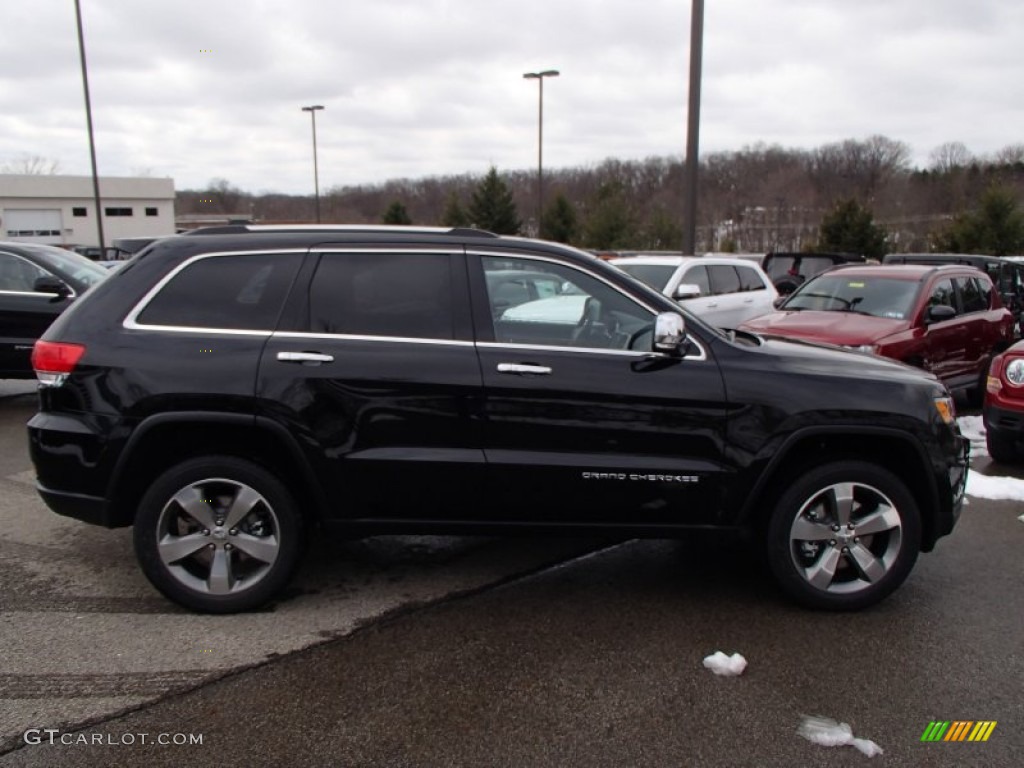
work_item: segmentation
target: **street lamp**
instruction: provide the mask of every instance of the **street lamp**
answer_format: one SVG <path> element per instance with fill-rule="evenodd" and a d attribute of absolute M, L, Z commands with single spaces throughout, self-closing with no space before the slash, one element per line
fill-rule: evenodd
<path fill-rule="evenodd" d="M 560 73 L 556 70 L 547 70 L 543 71 L 523 74 L 524 79 L 536 79 L 539 87 L 538 134 L 538 172 L 537 195 L 537 215 L 538 237 L 543 236 L 542 227 L 543 203 L 543 100 L 543 83 L 545 77 L 557 77 Z"/>
<path fill-rule="evenodd" d="M 105 255 L 105 242 L 103 224 L 103 211 L 101 203 L 93 127 L 90 95 L 81 11 L 79 0 L 75 0 L 75 6 L 80 59 L 85 101 L 86 118 L 90 152 L 95 209 L 100 253 Z"/>
<path fill-rule="evenodd" d="M 315 198 L 316 210 L 316 223 L 321 222 L 318 176 L 317 150 L 316 135 L 316 124 L 315 115 L 316 111 L 325 109 L 321 104 L 301 107 L 302 111 L 310 112 L 312 124 L 313 155 L 314 165 Z"/>

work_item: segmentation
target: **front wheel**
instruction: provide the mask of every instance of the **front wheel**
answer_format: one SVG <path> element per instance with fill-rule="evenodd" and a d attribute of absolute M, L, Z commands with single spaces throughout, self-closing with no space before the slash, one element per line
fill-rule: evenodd
<path fill-rule="evenodd" d="M 858 610 L 881 601 L 903 583 L 915 563 L 920 547 L 921 528 L 919 511 L 913 497 L 903 482 L 887 470 L 872 464 L 855 461 L 839 461 L 813 469 L 797 480 L 780 498 L 772 515 L 768 530 L 768 554 L 770 567 L 783 590 L 796 601 L 807 607 L 832 610 Z"/>
<path fill-rule="evenodd" d="M 287 583 L 297 563 L 302 548 L 303 522 L 292 497 L 277 478 L 255 463 L 228 456 L 212 456 L 185 461 L 162 474 L 144 495 L 137 513 L 134 529 L 135 554 L 145 575 L 164 596 L 192 610 L 214 613 L 231 613 L 253 609 L 272 599 Z"/>

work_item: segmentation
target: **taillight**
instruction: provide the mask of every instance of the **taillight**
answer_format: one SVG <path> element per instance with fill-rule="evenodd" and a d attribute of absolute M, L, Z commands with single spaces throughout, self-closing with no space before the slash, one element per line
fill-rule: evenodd
<path fill-rule="evenodd" d="M 39 340 L 35 342 L 31 358 L 32 366 L 41 385 L 54 387 L 62 385 L 68 374 L 72 372 L 86 350 L 85 345 L 57 342 L 51 342 Z"/>

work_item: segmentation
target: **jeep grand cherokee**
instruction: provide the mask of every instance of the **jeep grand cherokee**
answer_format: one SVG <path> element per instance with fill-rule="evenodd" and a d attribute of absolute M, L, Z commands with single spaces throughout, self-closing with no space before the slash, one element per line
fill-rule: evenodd
<path fill-rule="evenodd" d="M 277 596 L 295 569 L 306 533 L 316 526 L 352 535 L 388 533 L 605 532 L 632 536 L 675 537 L 705 527 L 755 532 L 781 588 L 803 606 L 853 610 L 878 602 L 905 581 L 918 555 L 954 529 L 967 474 L 967 443 L 958 433 L 950 394 L 933 376 L 878 357 L 710 328 L 665 297 L 588 254 L 558 245 L 468 230 L 362 227 L 269 228 L 232 226 L 161 240 L 98 286 L 56 321 L 34 348 L 41 403 L 28 428 L 39 493 L 55 512 L 107 527 L 134 525 L 134 545 L 143 572 L 165 596 L 196 611 L 227 612 L 251 609 Z M 551 277 L 543 297 L 503 292 L 500 307 L 490 290 L 512 272 Z"/>

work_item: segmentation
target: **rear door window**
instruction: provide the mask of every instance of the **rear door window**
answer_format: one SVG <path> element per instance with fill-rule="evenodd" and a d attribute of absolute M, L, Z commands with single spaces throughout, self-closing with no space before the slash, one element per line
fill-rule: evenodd
<path fill-rule="evenodd" d="M 323 254 L 310 289 L 310 326 L 313 333 L 419 339 L 455 339 L 454 325 L 451 257 L 446 253 L 345 252 Z"/>
<path fill-rule="evenodd" d="M 738 293 L 741 289 L 741 284 L 739 276 L 733 266 L 729 265 L 712 265 L 708 267 L 711 279 L 712 292 L 716 295 Z"/>
<path fill-rule="evenodd" d="M 203 256 L 186 263 L 161 286 L 134 319 L 139 325 L 213 329 L 274 331 L 284 301 L 302 258 L 303 253 L 258 253 Z"/>
<path fill-rule="evenodd" d="M 750 291 L 765 290 L 766 286 L 762 277 L 753 268 L 742 266 L 737 266 L 736 269 L 740 277 L 741 291 Z"/>

